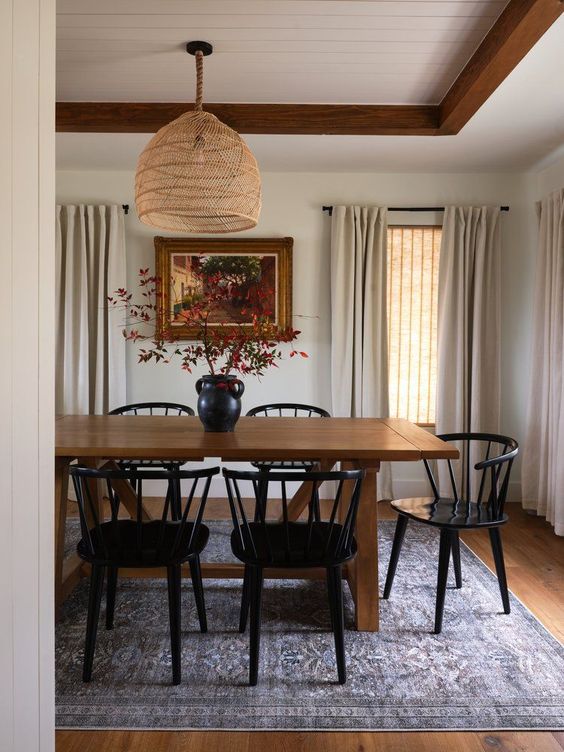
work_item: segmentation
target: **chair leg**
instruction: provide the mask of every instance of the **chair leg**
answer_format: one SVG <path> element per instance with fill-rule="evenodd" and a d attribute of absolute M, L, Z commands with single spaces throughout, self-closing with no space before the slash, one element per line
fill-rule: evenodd
<path fill-rule="evenodd" d="M 314 517 L 314 521 L 318 522 L 321 521 L 320 504 L 319 496 L 317 493 L 314 503 L 313 509 Z"/>
<path fill-rule="evenodd" d="M 99 615 L 102 596 L 104 575 L 104 567 L 100 566 L 92 565 L 91 573 L 87 622 L 82 681 L 88 683 L 91 679 Z"/>
<path fill-rule="evenodd" d="M 396 571 L 397 566 L 408 522 L 408 517 L 404 515 L 400 514 L 398 516 L 391 554 L 385 585 L 383 597 L 384 599 L 388 599 L 390 594 Z"/>
<path fill-rule="evenodd" d="M 249 682 L 250 686 L 256 686 L 258 679 L 258 672 L 260 641 L 260 632 L 261 610 L 263 578 L 263 573 L 261 568 L 255 567 L 249 567 L 250 577 L 250 659 Z"/>
<path fill-rule="evenodd" d="M 190 569 L 195 599 L 201 632 L 206 634 L 207 630 L 207 620 L 205 606 L 204 592 L 201 572 L 201 568 L 199 555 L 196 555 L 195 557 L 189 560 Z"/>
<path fill-rule="evenodd" d="M 346 681 L 346 668 L 344 638 L 344 617 L 343 596 L 341 566 L 327 569 L 327 575 L 330 606 L 335 643 L 336 658 L 339 684 L 344 684 Z"/>
<path fill-rule="evenodd" d="M 173 521 L 177 521 L 181 520 L 182 515 L 181 504 L 181 500 L 173 498 L 171 500 L 171 505 L 170 510 L 171 514 L 171 518 Z"/>
<path fill-rule="evenodd" d="M 442 629 L 443 614 L 448 574 L 451 544 L 451 536 L 450 531 L 443 529 L 440 534 L 440 541 L 439 560 L 437 584 L 434 633 L 439 634 Z"/>
<path fill-rule="evenodd" d="M 335 633 L 334 632 L 335 628 L 335 620 L 334 605 L 335 601 L 334 584 L 332 577 L 332 569 L 327 567 L 326 574 L 327 588 L 328 600 L 330 615 L 331 632 Z"/>
<path fill-rule="evenodd" d="M 173 685 L 179 685 L 181 681 L 181 569 L 179 564 L 167 567 L 169 613 L 171 645 L 171 650 L 173 681 Z"/>
<path fill-rule="evenodd" d="M 505 615 L 510 613 L 510 606 L 506 575 L 501 537 L 499 528 L 490 528 L 489 532 L 498 580 Z"/>
<path fill-rule="evenodd" d="M 118 573 L 118 567 L 108 567 L 107 578 L 106 609 L 106 629 L 109 630 L 113 629 L 114 623 L 114 618 Z"/>
<path fill-rule="evenodd" d="M 456 588 L 459 589 L 462 587 L 462 575 L 461 570 L 460 547 L 459 535 L 458 531 L 454 531 L 451 536 L 452 556 L 455 575 Z"/>
<path fill-rule="evenodd" d="M 245 565 L 243 583 L 241 603 L 240 611 L 239 632 L 244 634 L 246 627 L 249 609 L 250 581 L 250 569 L 248 565 Z"/>

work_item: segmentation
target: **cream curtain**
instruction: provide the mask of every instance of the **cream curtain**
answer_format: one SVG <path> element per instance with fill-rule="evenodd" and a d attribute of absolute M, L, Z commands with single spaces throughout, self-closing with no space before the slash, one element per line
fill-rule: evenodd
<path fill-rule="evenodd" d="M 450 207 L 445 209 L 439 262 L 436 433 L 480 431 L 498 433 L 500 428 L 500 401 L 501 395 L 500 372 L 501 318 L 501 248 L 499 207 Z M 445 468 L 441 468 L 440 484 L 442 489 L 449 488 L 448 481 L 442 474 Z M 465 471 L 461 463 L 456 463 L 459 476 Z M 478 460 L 478 456 L 470 458 L 472 463 Z"/>
<path fill-rule="evenodd" d="M 533 366 L 529 395 L 527 427 L 522 466 L 522 495 L 524 508 L 533 510 L 545 517 L 554 527 L 557 535 L 564 536 L 564 300 L 564 188 L 551 194 L 538 204 L 539 220 L 539 236 L 537 257 L 531 362 Z"/>
<path fill-rule="evenodd" d="M 387 310 L 387 209 L 376 207 L 334 206 L 331 229 L 331 356 L 332 408 L 334 416 L 349 417 L 387 417 L 389 413 L 388 382 Z M 392 499 L 390 463 L 383 463 L 378 478 L 378 499 Z"/>
<path fill-rule="evenodd" d="M 500 415 L 500 316 L 501 247 L 500 245 L 499 208 L 447 207 L 445 211 L 440 254 L 438 303 L 438 363 L 436 425 L 437 433 L 457 431 L 499 431 Z"/>
<path fill-rule="evenodd" d="M 124 212 L 121 206 L 67 205 L 56 207 L 56 300 L 57 308 L 56 375 L 56 413 L 77 414 L 104 413 L 125 401 L 126 393 L 125 358 L 125 341 L 122 334 L 123 313 L 108 307 L 107 296 L 126 284 L 126 269 Z"/>

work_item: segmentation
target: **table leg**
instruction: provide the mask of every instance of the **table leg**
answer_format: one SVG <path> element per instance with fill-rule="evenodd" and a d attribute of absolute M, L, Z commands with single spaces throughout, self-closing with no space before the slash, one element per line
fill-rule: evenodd
<path fill-rule="evenodd" d="M 377 486 L 377 475 L 379 464 L 364 468 L 366 473 L 361 492 L 355 535 L 358 547 L 357 556 L 347 566 L 347 577 L 356 608 L 356 626 L 359 631 L 379 631 L 379 601 L 377 525 L 378 519 Z M 343 469 L 351 469 L 361 467 L 359 463 L 342 462 Z"/>
<path fill-rule="evenodd" d="M 132 519 L 136 519 L 137 515 L 137 495 L 128 480 L 114 479 L 112 483 L 114 489 L 118 494 L 123 505 Z M 113 460 L 109 460 L 104 465 L 104 469 L 108 469 L 119 470 L 117 463 Z M 149 521 L 153 518 L 146 509 L 142 504 L 142 521 Z"/>
<path fill-rule="evenodd" d="M 291 521 L 296 521 L 308 505 L 311 495 L 311 484 L 303 483 L 298 489 L 291 500 L 288 505 L 288 519 Z M 318 463 L 316 470 L 323 472 L 330 472 L 335 463 L 331 460 L 325 460 Z"/>
<path fill-rule="evenodd" d="M 54 555 L 55 557 L 55 607 L 56 613 L 63 600 L 63 575 L 64 553 L 66 521 L 67 514 L 68 496 L 69 468 L 69 458 L 56 458 L 55 463 L 55 547 Z"/>
<path fill-rule="evenodd" d="M 127 511 L 132 519 L 136 519 L 137 515 L 137 495 L 128 480 L 114 479 L 112 482 L 112 486 L 119 496 L 122 505 Z M 103 481 L 90 483 L 90 491 L 101 523 L 104 519 L 104 494 Z M 78 463 L 84 467 L 99 468 L 109 470 L 119 470 L 117 463 L 113 460 L 105 460 L 98 458 L 81 458 Z M 150 521 L 152 517 L 143 505 L 142 512 L 142 521 Z M 94 521 L 87 508 L 88 523 L 90 528 L 94 527 Z"/>

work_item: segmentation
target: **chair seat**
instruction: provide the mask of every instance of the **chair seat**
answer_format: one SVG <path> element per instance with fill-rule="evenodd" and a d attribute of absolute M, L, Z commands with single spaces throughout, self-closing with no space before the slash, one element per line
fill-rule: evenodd
<path fill-rule="evenodd" d="M 282 460 L 278 461 L 269 461 L 253 462 L 250 464 L 260 470 L 298 470 L 311 471 L 314 467 L 317 461 L 313 460 Z"/>
<path fill-rule="evenodd" d="M 180 469 L 185 464 L 182 460 L 177 462 L 171 461 L 156 460 L 146 459 L 148 460 L 140 459 L 134 459 L 132 460 L 121 460 L 117 462 L 119 469 L 126 470 L 132 468 L 144 469 L 151 468 L 162 468 L 171 470 Z"/>
<path fill-rule="evenodd" d="M 443 528 L 461 529 L 468 528 L 495 527 L 508 521 L 508 516 L 504 514 L 500 516 L 492 514 L 492 510 L 485 504 L 479 505 L 473 502 L 442 497 L 436 499 L 432 497 L 418 497 L 393 500 L 391 506 L 398 512 L 423 523 Z"/>
<path fill-rule="evenodd" d="M 201 524 L 195 540 L 190 545 L 193 523 L 187 522 L 180 543 L 175 547 L 179 523 L 170 521 L 163 524 L 160 520 L 144 523 L 141 527 L 141 540 L 137 539 L 139 527 L 135 521 L 126 519 L 114 523 L 109 521 L 100 524 L 100 532 L 94 528 L 90 532 L 95 553 L 93 557 L 84 539 L 77 544 L 77 553 L 83 559 L 91 563 L 116 567 L 149 567 L 166 566 L 183 562 L 196 554 L 200 554 L 205 547 L 209 537 L 209 528 Z"/>
<path fill-rule="evenodd" d="M 266 524 L 266 531 L 260 522 L 249 523 L 257 554 L 255 557 L 253 551 L 241 548 L 239 533 L 235 530 L 231 535 L 231 545 L 233 553 L 239 560 L 247 564 L 272 567 L 291 567 L 298 568 L 335 566 L 353 558 L 358 548 L 354 539 L 350 555 L 346 557 L 336 557 L 336 551 L 342 526 L 334 523 L 329 545 L 325 546 L 329 536 L 330 523 L 321 521 L 313 523 L 310 544 L 308 553 L 308 524 L 304 522 L 288 523 L 288 535 L 286 539 L 285 526 L 281 523 Z M 245 541 L 245 526 L 240 526 L 241 533 Z"/>

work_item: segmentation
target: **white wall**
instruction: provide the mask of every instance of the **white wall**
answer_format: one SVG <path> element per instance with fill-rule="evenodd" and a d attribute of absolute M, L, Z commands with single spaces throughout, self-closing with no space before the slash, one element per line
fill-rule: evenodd
<path fill-rule="evenodd" d="M 537 200 L 556 190 L 564 189 L 564 149 L 559 149 L 560 158 L 556 157 L 548 166 L 532 175 L 533 183 L 533 191 Z"/>
<path fill-rule="evenodd" d="M 6 0 L 0 3 L 0 88 L 3 97 L 0 112 L 0 224 L 3 233 L 0 248 L 0 275 L 4 286 L 0 301 L 2 366 L 0 370 L 0 608 L 0 749 L 5 752 L 49 752 L 54 749 L 54 594 L 53 542 L 54 520 L 53 468 L 54 400 L 54 158 L 55 0 Z"/>
<path fill-rule="evenodd" d="M 504 285 L 502 298 L 503 316 L 502 370 L 503 380 L 502 430 L 518 439 L 524 435 L 524 402 L 527 392 L 527 375 L 523 366 L 527 362 L 530 331 L 533 213 L 526 176 L 518 174 L 337 174 L 263 173 L 263 207 L 258 227 L 247 234 L 258 236 L 292 236 L 294 240 L 294 312 L 299 315 L 294 325 L 303 331 L 299 347 L 309 353 L 309 360 L 287 360 L 260 380 L 247 378 L 242 410 L 274 398 L 312 402 L 330 409 L 329 217 L 320 210 L 323 204 L 352 203 L 406 206 L 415 205 L 441 206 L 445 203 L 511 205 L 511 212 L 502 214 Z M 134 287 L 138 268 L 154 264 L 153 237 L 156 233 L 139 222 L 135 215 L 133 195 L 134 176 L 132 172 L 58 172 L 57 179 L 57 200 L 62 203 L 82 202 L 129 203 L 132 209 L 126 220 L 128 252 L 128 286 Z M 199 374 L 189 375 L 172 366 L 137 365 L 135 349 L 131 346 L 128 359 L 127 398 L 133 401 L 165 397 L 195 405 L 194 383 Z M 411 465 L 398 467 L 396 475 L 402 482 L 396 484 L 396 495 L 415 492 L 420 486 L 421 467 Z M 427 214 L 402 216 L 391 214 L 391 221 L 420 223 L 440 223 L 441 218 Z"/>

